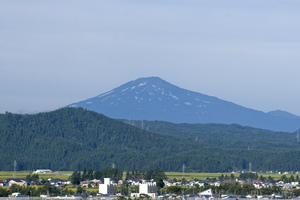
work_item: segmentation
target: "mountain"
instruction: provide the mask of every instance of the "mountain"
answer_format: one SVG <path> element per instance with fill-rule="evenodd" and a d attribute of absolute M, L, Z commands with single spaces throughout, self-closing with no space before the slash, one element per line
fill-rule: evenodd
<path fill-rule="evenodd" d="M 145 131 L 106 117 L 100 114 L 80 108 L 66 108 L 55 111 L 30 115 L 23 115 L 7 113 L 5 114 L 0 114 L 0 161 L 1 163 L 0 170 L 11 170 L 15 159 L 18 164 L 17 170 L 33 170 L 39 168 L 49 168 L 55 170 L 81 170 L 85 167 L 95 169 L 110 167 L 114 162 L 118 168 L 129 170 L 147 168 L 153 169 L 161 163 L 165 163 L 165 159 L 174 164 L 168 158 L 178 157 L 178 164 L 173 167 L 180 167 L 182 164 L 179 158 L 180 151 L 185 152 L 189 152 L 189 142 Z M 197 147 L 197 151 L 204 150 L 206 147 Z"/>
<path fill-rule="evenodd" d="M 109 117 L 117 119 L 142 120 L 155 120 L 172 122 L 177 123 L 206 123 L 237 124 L 276 131 L 282 131 L 293 132 L 299 128 L 300 122 L 300 116 L 291 117 L 292 114 L 277 112 L 266 113 L 259 111 L 243 107 L 239 105 L 210 96 L 180 88 L 165 81 L 157 77 L 151 77 L 149 78 L 141 78 L 122 85 L 110 91 L 89 99 L 69 105 L 69 107 L 80 107 L 103 114 Z"/>
<path fill-rule="evenodd" d="M 300 144 L 297 138 L 297 134 L 293 133 L 283 132 L 275 132 L 263 129 L 258 129 L 256 128 L 243 126 L 236 124 L 224 125 L 226 124 L 188 124 L 186 123 L 180 124 L 162 121 L 149 121 L 145 120 L 141 121 L 127 120 L 119 120 L 123 122 L 130 124 L 139 128 L 163 135 L 170 136 L 174 136 L 180 138 L 187 138 L 202 143 L 209 145 L 216 146 L 224 148 L 237 149 L 253 149 L 260 150 L 283 151 L 287 151 L 300 148 Z"/>
<path fill-rule="evenodd" d="M 112 166 L 113 162 L 121 170 L 136 170 L 141 169 L 148 170 L 162 167 L 166 171 L 180 171 L 184 163 L 187 171 L 208 172 L 227 172 L 239 169 L 246 169 L 251 161 L 253 170 L 266 170 L 295 171 L 299 170 L 300 161 L 295 158 L 300 157 L 299 147 L 283 151 L 279 151 L 259 149 L 252 149 L 226 148 L 221 145 L 209 145 L 205 142 L 155 133 L 138 128 L 107 117 L 101 114 L 80 108 L 63 108 L 55 111 L 30 115 L 24 115 L 8 113 L 0 115 L 0 170 L 13 170 L 13 163 L 17 160 L 17 170 L 35 170 L 39 168 L 48 168 L 54 170 L 81 170 L 85 167 L 97 170 Z M 232 134 L 233 141 L 236 136 Z"/>

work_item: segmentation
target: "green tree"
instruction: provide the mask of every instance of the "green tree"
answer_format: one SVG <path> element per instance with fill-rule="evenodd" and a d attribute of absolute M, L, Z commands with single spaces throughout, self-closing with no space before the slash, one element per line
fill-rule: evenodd
<path fill-rule="evenodd" d="M 235 178 L 234 174 L 231 174 L 230 177 L 231 180 L 234 180 Z"/>
<path fill-rule="evenodd" d="M 94 174 L 92 169 L 89 168 L 87 172 L 87 178 L 88 180 L 92 180 L 94 178 L 93 174 Z"/>
<path fill-rule="evenodd" d="M 78 171 L 74 171 L 70 178 L 71 179 L 71 183 L 74 185 L 79 185 L 81 180 L 81 173 Z"/>
<path fill-rule="evenodd" d="M 220 177 L 219 175 L 219 180 L 224 180 L 224 176 L 223 173 Z"/>
<path fill-rule="evenodd" d="M 291 175 L 289 179 L 289 183 L 294 182 L 295 182 L 295 179 L 293 175 Z"/>
<path fill-rule="evenodd" d="M 294 189 L 293 192 L 294 196 L 300 196 L 300 189 Z"/>
<path fill-rule="evenodd" d="M 130 174 L 128 170 L 126 173 L 125 179 L 126 181 L 130 179 Z"/>
<path fill-rule="evenodd" d="M 32 184 L 39 184 L 40 180 L 39 182 L 39 178 L 38 174 L 34 174 L 30 173 L 30 174 L 26 176 L 25 180 L 26 180 Z"/>
<path fill-rule="evenodd" d="M 177 186 L 170 186 L 166 188 L 167 192 L 167 193 L 176 194 L 181 194 L 182 188 L 183 187 Z"/>
<path fill-rule="evenodd" d="M 85 166 L 84 168 L 81 176 L 81 180 L 84 181 L 87 179 L 87 171 Z"/>
<path fill-rule="evenodd" d="M 82 194 L 86 192 L 86 189 L 82 187 L 78 186 L 76 190 L 77 195 L 78 194 Z"/>
<path fill-rule="evenodd" d="M 280 176 L 282 177 L 279 179 L 285 183 L 289 182 L 288 181 L 288 179 L 286 175 L 282 175 L 284 176 Z"/>
<path fill-rule="evenodd" d="M 9 193 L 8 189 L 1 187 L 0 188 L 0 197 L 7 197 Z"/>

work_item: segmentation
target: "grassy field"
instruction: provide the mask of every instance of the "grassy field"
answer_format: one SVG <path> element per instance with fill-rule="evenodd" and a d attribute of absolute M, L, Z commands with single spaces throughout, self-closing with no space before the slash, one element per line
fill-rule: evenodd
<path fill-rule="evenodd" d="M 225 176 L 227 174 L 229 177 L 230 175 L 230 173 L 185 173 L 184 174 L 181 172 L 166 172 L 166 174 L 169 179 L 169 180 L 173 180 L 174 178 L 178 178 L 176 179 L 180 180 L 184 177 L 187 180 L 198 179 L 203 180 L 207 178 L 217 178 L 223 174 Z"/>
<path fill-rule="evenodd" d="M 15 173 L 11 171 L 0 171 L 0 180 L 5 180 L 9 178 L 24 178 L 32 172 L 29 171 L 18 171 Z M 71 175 L 74 172 L 70 171 L 65 171 L 61 172 L 58 172 L 46 174 L 38 174 L 40 178 L 46 179 L 51 178 L 59 179 L 68 180 Z"/>
<path fill-rule="evenodd" d="M 183 177 L 187 180 L 189 180 L 198 179 L 203 180 L 207 178 L 217 178 L 223 174 L 224 176 L 226 175 L 230 177 L 231 173 L 184 173 L 184 175 L 180 172 L 166 172 L 166 174 L 170 181 L 176 178 L 180 181 Z M 28 174 L 32 173 L 29 171 L 18 171 L 15 173 L 11 171 L 0 171 L 0 180 L 5 180 L 9 178 L 25 178 Z M 40 178 L 46 179 L 51 178 L 59 179 L 68 180 L 71 175 L 74 172 L 70 171 L 60 171 L 62 172 L 57 172 L 49 174 L 38 174 Z M 262 175 L 262 176 L 267 178 L 269 175 L 270 177 L 279 179 L 282 175 L 283 174 L 259 174 L 259 176 Z M 124 172 L 123 176 L 123 180 L 125 178 L 126 172 Z M 235 177 L 237 177 L 240 175 L 236 172 Z M 288 177 L 291 175 L 285 175 Z"/>
<path fill-rule="evenodd" d="M 172 179 L 176 178 L 179 180 L 181 180 L 183 177 L 187 180 L 199 179 L 202 180 L 209 178 L 217 178 L 221 176 L 222 174 L 225 176 L 229 176 L 232 174 L 230 173 L 184 173 L 184 175 L 183 176 L 182 172 L 166 172 L 166 174 L 169 179 L 170 180 L 174 180 Z M 258 176 L 262 176 L 261 175 L 266 178 L 267 178 L 270 176 L 275 179 L 279 179 L 284 175 L 280 174 L 258 174 Z M 240 174 L 238 173 L 234 173 L 235 178 L 236 177 L 239 177 Z M 289 175 L 285 175 L 289 178 L 292 175 L 287 174 Z M 296 176 L 295 174 L 294 177 Z"/>

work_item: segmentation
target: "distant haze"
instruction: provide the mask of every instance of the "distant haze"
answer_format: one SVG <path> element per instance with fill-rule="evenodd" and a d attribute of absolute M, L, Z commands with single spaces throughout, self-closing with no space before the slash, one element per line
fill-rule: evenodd
<path fill-rule="evenodd" d="M 300 2 L 295 0 L 230 0 L 226 1 L 218 0 L 213 1 L 205 0 L 123 0 L 79 1 L 75 0 L 57 1 L 35 1 L 31 0 L 23 1 L 1 1 L 0 15 L 0 113 L 7 111 L 17 113 L 32 113 L 53 110 L 75 102 L 101 94 L 129 81 L 142 77 L 157 76 L 173 84 L 186 89 L 217 97 L 246 107 L 267 112 L 280 109 L 300 116 L 299 66 L 300 60 L 300 26 L 296 25 L 300 22 Z"/>

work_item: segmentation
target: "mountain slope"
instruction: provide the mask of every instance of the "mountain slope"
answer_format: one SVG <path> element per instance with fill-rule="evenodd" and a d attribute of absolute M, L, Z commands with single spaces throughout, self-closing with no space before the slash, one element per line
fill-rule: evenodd
<path fill-rule="evenodd" d="M 152 120 L 167 121 L 177 123 L 213 123 L 230 124 L 235 123 L 245 126 L 249 126 L 276 131 L 282 131 L 293 132 L 299 128 L 300 122 L 300 116 L 291 117 L 291 115 L 279 113 L 267 113 L 243 107 L 233 103 L 199 93 L 180 88 L 165 81 L 157 77 L 151 77 L 149 78 L 141 78 L 127 83 L 110 91 L 89 99 L 69 105 L 69 107 L 80 107 L 101 113 L 112 118 L 119 119 L 146 120 Z"/>
<path fill-rule="evenodd" d="M 300 148 L 300 143 L 297 139 L 297 133 L 279 132 L 275 132 L 267 130 L 250 127 L 243 126 L 236 124 L 227 125 L 223 124 L 186 124 L 188 123 L 178 124 L 161 121 L 148 121 L 120 120 L 127 123 L 146 130 L 164 135 L 177 137 L 182 138 L 188 138 L 208 145 L 217 146 L 224 148 L 239 149 L 257 149 L 262 150 L 283 151 L 287 151 Z"/>
<path fill-rule="evenodd" d="M 81 170 L 85 167 L 96 170 L 111 166 L 114 162 L 118 168 L 125 170 L 148 169 L 162 168 L 166 171 L 180 171 L 184 163 L 187 171 L 216 172 L 220 171 L 225 172 L 240 169 L 246 169 L 250 161 L 254 170 L 276 170 L 295 171 L 299 170 L 300 161 L 294 158 L 300 157 L 300 149 L 283 152 L 263 150 L 249 150 L 241 149 L 223 148 L 217 145 L 207 145 L 200 141 L 196 142 L 193 140 L 162 135 L 142 130 L 136 127 L 111 119 L 99 114 L 79 108 L 65 108 L 56 111 L 31 115 L 20 115 L 8 113 L 4 114 L 0 114 L 0 170 L 11 170 L 15 159 L 18 163 L 17 170 L 34 170 L 38 168 L 49 168 L 53 170 Z"/>

